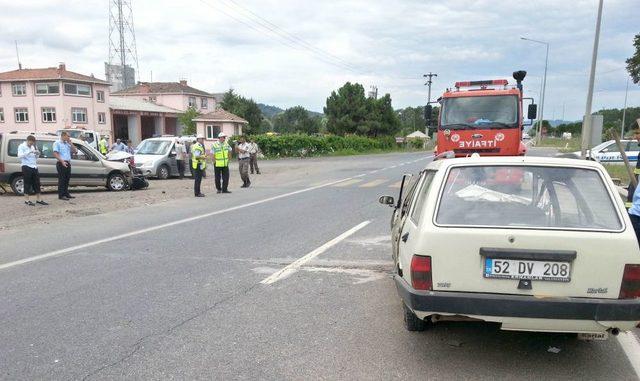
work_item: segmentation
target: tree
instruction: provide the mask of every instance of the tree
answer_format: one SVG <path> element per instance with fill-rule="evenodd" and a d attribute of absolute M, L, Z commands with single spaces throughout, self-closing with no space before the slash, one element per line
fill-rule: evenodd
<path fill-rule="evenodd" d="M 275 131 L 281 133 L 295 133 L 314 134 L 319 132 L 321 127 L 321 118 L 317 116 L 311 116 L 309 112 L 303 106 L 296 106 L 286 110 L 283 112 L 274 116 L 273 121 Z"/>
<path fill-rule="evenodd" d="M 193 120 L 200 115 L 194 107 L 189 107 L 186 111 L 178 116 L 179 121 L 184 127 L 182 131 L 182 135 L 193 135 L 197 133 L 196 124 Z"/>
<path fill-rule="evenodd" d="M 263 117 L 262 113 L 257 103 L 252 99 L 248 99 L 235 93 L 233 89 L 229 89 L 224 95 L 220 105 L 224 110 L 230 112 L 247 120 L 249 124 L 244 130 L 245 133 L 250 134 L 257 134 L 261 132 L 261 128 Z"/>
<path fill-rule="evenodd" d="M 367 100 L 363 86 L 357 83 L 353 84 L 348 82 L 335 92 L 334 90 L 327 99 L 324 111 L 327 118 L 327 128 L 328 132 L 338 135 L 361 133 L 363 132 L 363 126 L 367 119 Z"/>
<path fill-rule="evenodd" d="M 640 83 L 640 33 L 635 35 L 633 45 L 635 48 L 635 52 L 632 57 L 628 58 L 626 61 L 627 66 L 626 67 L 634 83 Z"/>
<path fill-rule="evenodd" d="M 400 129 L 400 121 L 392 106 L 392 101 L 389 93 L 384 95 L 384 96 L 378 99 L 370 98 L 367 99 L 368 105 L 368 112 L 366 125 L 368 135 L 373 136 L 386 136 L 394 134 Z"/>

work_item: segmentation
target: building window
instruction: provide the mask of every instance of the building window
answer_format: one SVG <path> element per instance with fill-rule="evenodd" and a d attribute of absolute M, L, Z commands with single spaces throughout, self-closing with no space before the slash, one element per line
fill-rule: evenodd
<path fill-rule="evenodd" d="M 56 112 L 55 108 L 51 107 L 44 107 L 40 110 L 42 110 L 42 119 L 43 123 L 52 123 L 56 122 Z"/>
<path fill-rule="evenodd" d="M 2 108 L 0 108 L 0 123 L 4 123 L 5 122 L 4 115 L 4 109 Z"/>
<path fill-rule="evenodd" d="M 241 134 L 240 129 L 240 124 L 235 124 L 234 127 L 234 134 L 235 136 L 239 136 Z"/>
<path fill-rule="evenodd" d="M 201 108 L 205 108 L 204 109 L 208 108 L 208 99 L 206 98 L 201 98 Z"/>
<path fill-rule="evenodd" d="M 25 96 L 26 94 L 26 83 L 13 83 L 12 86 L 12 92 L 14 96 Z"/>
<path fill-rule="evenodd" d="M 105 100 L 104 91 L 97 90 L 96 93 L 97 102 L 105 102 Z"/>
<path fill-rule="evenodd" d="M 105 124 L 106 122 L 106 114 L 103 112 L 98 112 L 98 123 L 101 124 Z"/>
<path fill-rule="evenodd" d="M 75 123 L 87 123 L 87 109 L 85 108 L 73 108 L 71 109 L 72 117 L 72 122 Z"/>
<path fill-rule="evenodd" d="M 57 83 L 37 83 L 36 86 L 36 94 L 39 95 L 55 95 L 59 94 L 59 84 Z"/>
<path fill-rule="evenodd" d="M 206 125 L 206 138 L 211 140 L 212 139 L 217 139 L 218 135 L 221 131 L 221 127 L 217 125 Z"/>
<path fill-rule="evenodd" d="M 28 109 L 26 108 L 16 108 L 14 109 L 15 115 L 15 122 L 18 123 L 27 123 L 29 122 L 28 113 Z"/>
<path fill-rule="evenodd" d="M 64 86 L 64 92 L 67 96 L 68 95 L 91 96 L 91 85 L 81 84 L 65 83 Z"/>
<path fill-rule="evenodd" d="M 188 106 L 191 107 L 196 107 L 196 98 L 194 97 L 189 97 L 188 100 Z"/>

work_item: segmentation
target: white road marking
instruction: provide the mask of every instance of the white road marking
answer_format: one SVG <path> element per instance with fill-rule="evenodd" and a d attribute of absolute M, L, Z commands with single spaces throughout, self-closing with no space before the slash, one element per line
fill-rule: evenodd
<path fill-rule="evenodd" d="M 359 187 L 368 188 L 375 187 L 380 185 L 388 181 L 389 180 L 383 179 L 375 179 L 375 180 L 359 185 Z"/>
<path fill-rule="evenodd" d="M 618 341 L 623 349 L 636 373 L 636 374 L 640 379 L 640 343 L 635 335 L 631 332 L 627 332 L 625 333 L 620 333 L 617 337 Z"/>
<path fill-rule="evenodd" d="M 371 222 L 367 220 L 346 231 L 337 237 L 331 240 L 295 261 L 261 281 L 261 283 L 267 285 L 272 284 L 280 280 L 285 278 L 298 271 L 299 268 L 328 249 L 345 239 L 366 226 Z"/>
<path fill-rule="evenodd" d="M 66 254 L 79 250 L 143 234 L 170 227 L 229 212 L 238 210 L 288 197 L 299 194 L 345 182 L 354 179 L 351 177 L 311 187 L 279 195 L 225 209 L 199 215 L 134 231 L 69 247 L 62 249 L 2 264 L 0 264 L 0 270 L 9 268 L 28 263 Z"/>

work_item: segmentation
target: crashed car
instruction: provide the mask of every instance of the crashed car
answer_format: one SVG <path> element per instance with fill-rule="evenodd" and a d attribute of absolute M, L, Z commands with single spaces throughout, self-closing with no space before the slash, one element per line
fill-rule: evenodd
<path fill-rule="evenodd" d="M 640 323 L 640 249 L 624 205 L 607 173 L 599 163 L 591 161 L 532 157 L 476 157 L 439 160 L 431 163 L 417 176 L 404 175 L 399 200 L 383 195 L 379 202 L 394 207 L 391 230 L 395 283 L 403 304 L 405 327 L 411 331 L 423 330 L 439 320 L 466 319 L 497 323 L 505 330 L 578 333 L 581 338 L 602 339 L 631 329 Z"/>
<path fill-rule="evenodd" d="M 142 171 L 136 167 L 135 162 L 135 156 L 126 152 L 120 151 L 110 151 L 106 156 L 107 160 L 112 161 L 119 161 L 124 163 L 128 165 L 130 169 L 131 173 L 131 177 L 128 183 L 129 190 L 134 190 L 145 189 L 149 187 L 149 183 Z"/>

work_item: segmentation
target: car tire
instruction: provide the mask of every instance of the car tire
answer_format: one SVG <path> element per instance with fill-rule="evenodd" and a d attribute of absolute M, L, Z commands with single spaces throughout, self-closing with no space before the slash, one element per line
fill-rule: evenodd
<path fill-rule="evenodd" d="M 157 173 L 157 178 L 161 180 L 165 180 L 169 178 L 170 176 L 170 168 L 166 165 L 162 165 L 158 168 Z"/>
<path fill-rule="evenodd" d="M 114 192 L 122 191 L 128 189 L 128 185 L 126 180 L 123 174 L 119 173 L 114 173 L 109 176 L 107 183 L 107 188 L 111 191 L 116 191 Z"/>
<path fill-rule="evenodd" d="M 404 324 L 405 328 L 409 331 L 416 332 L 423 331 L 427 328 L 428 324 L 423 320 L 419 319 L 411 309 L 410 309 L 403 303 L 404 320 Z"/>
<path fill-rule="evenodd" d="M 16 195 L 20 196 L 24 195 L 24 180 L 23 176 L 19 175 L 14 177 L 11 181 L 10 186 L 12 190 Z"/>

